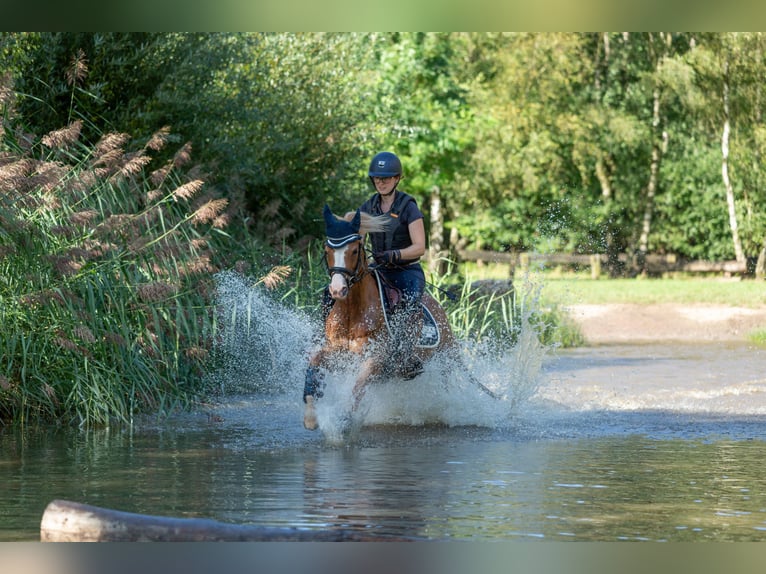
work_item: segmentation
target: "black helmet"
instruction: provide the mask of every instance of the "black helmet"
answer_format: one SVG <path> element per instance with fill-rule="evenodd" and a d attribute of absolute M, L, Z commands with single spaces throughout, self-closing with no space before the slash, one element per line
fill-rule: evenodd
<path fill-rule="evenodd" d="M 369 177 L 381 177 L 402 176 L 402 168 L 400 160 L 394 153 L 388 152 L 380 152 L 373 157 L 368 172 Z"/>

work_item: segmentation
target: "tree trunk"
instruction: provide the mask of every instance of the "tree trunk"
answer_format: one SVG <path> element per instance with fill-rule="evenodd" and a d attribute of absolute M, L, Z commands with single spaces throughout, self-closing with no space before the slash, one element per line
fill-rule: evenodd
<path fill-rule="evenodd" d="M 440 190 L 439 186 L 434 186 L 431 193 L 430 200 L 430 215 L 429 254 L 429 271 L 433 274 L 438 276 L 446 274 L 446 260 L 447 254 L 444 248 L 444 235 L 443 217 L 441 205 Z"/>
<path fill-rule="evenodd" d="M 601 186 L 602 196 L 607 214 L 607 218 L 604 223 L 605 247 L 607 258 L 607 268 L 609 276 L 613 278 L 620 275 L 619 250 L 614 239 L 613 225 L 610 213 L 613 196 L 613 192 L 609 175 L 605 163 L 603 155 L 599 154 L 596 163 L 596 176 Z"/>
<path fill-rule="evenodd" d="M 130 513 L 61 500 L 54 500 L 47 507 L 41 520 L 40 535 L 41 542 L 114 542 L 169 541 L 191 542 L 214 541 L 371 541 L 406 541 L 414 539 L 376 536 L 372 533 L 335 529 L 313 530 L 293 528 L 277 528 L 249 525 L 228 524 L 205 519 L 173 518 Z"/>
<path fill-rule="evenodd" d="M 606 264 L 609 277 L 617 277 L 620 273 L 619 250 L 615 241 L 614 224 L 611 218 L 611 211 L 613 207 L 613 191 L 611 183 L 611 164 L 608 165 L 609 159 L 607 152 L 598 150 L 596 160 L 596 176 L 600 184 L 606 217 L 603 223 L 604 242 L 607 259 Z M 604 31 L 600 39 L 603 46 L 604 61 L 603 68 L 604 77 L 603 82 L 597 81 L 596 86 L 599 93 L 598 105 L 603 106 L 602 97 L 607 85 L 611 55 L 610 34 Z M 596 70 L 597 77 L 600 72 Z"/>
<path fill-rule="evenodd" d="M 653 216 L 654 200 L 658 184 L 658 176 L 661 159 L 667 140 L 667 132 L 662 132 L 662 145 L 659 140 L 657 133 L 660 123 L 660 89 L 655 87 L 653 95 L 653 116 L 652 125 L 653 141 L 651 157 L 649 180 L 646 193 L 642 226 L 636 258 L 634 263 L 639 273 L 645 273 L 645 262 L 648 249 L 648 240 Z"/>
<path fill-rule="evenodd" d="M 738 227 L 734 194 L 728 171 L 730 123 L 729 92 L 729 62 L 728 56 L 724 63 L 723 94 L 723 102 L 724 120 L 723 131 L 721 140 L 722 158 L 722 177 L 726 192 L 730 226 L 735 252 L 735 257 L 738 262 L 745 262 L 745 257 L 738 231 Z"/>

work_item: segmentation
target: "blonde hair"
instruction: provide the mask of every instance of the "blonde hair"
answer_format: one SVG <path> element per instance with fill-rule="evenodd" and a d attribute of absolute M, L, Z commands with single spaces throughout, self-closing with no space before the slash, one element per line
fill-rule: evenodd
<path fill-rule="evenodd" d="M 365 212 L 360 212 L 361 218 L 359 232 L 359 234 L 364 235 L 371 232 L 385 232 L 390 226 L 394 224 L 394 220 L 386 214 L 374 216 Z M 355 216 L 357 212 L 348 212 L 341 218 L 350 222 Z"/>

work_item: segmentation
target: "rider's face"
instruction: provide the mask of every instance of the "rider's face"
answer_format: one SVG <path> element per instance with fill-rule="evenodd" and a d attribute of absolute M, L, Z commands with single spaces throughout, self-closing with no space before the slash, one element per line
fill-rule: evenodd
<path fill-rule="evenodd" d="M 383 177 L 379 177 L 375 176 L 372 178 L 374 183 L 376 191 L 382 195 L 388 195 L 393 191 L 397 184 L 399 180 L 399 176 Z"/>

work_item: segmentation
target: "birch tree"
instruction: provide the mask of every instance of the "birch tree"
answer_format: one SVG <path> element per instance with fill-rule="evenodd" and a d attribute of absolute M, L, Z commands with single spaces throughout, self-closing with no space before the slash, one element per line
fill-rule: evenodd
<path fill-rule="evenodd" d="M 668 133 L 662 124 L 661 106 L 664 89 L 658 73 L 660 67 L 672 44 L 672 35 L 660 32 L 658 42 L 652 33 L 648 34 L 649 51 L 654 62 L 655 70 L 652 78 L 651 153 L 649 176 L 645 194 L 643 216 L 641 222 L 641 231 L 638 243 L 638 247 L 634 264 L 639 272 L 645 273 L 645 262 L 649 247 L 649 238 L 654 210 L 654 202 L 657 191 L 661 158 L 667 148 Z"/>
<path fill-rule="evenodd" d="M 744 265 L 746 258 L 739 230 L 739 222 L 735 183 L 731 175 L 730 165 L 732 141 L 732 130 L 736 129 L 737 117 L 742 112 L 733 108 L 733 98 L 737 96 L 738 84 L 744 78 L 739 72 L 739 59 L 743 56 L 741 48 L 741 38 L 736 34 L 720 34 L 709 38 L 691 52 L 690 60 L 697 76 L 697 83 L 701 93 L 706 94 L 708 100 L 703 117 L 718 131 L 720 146 L 720 171 L 733 253 L 737 261 Z"/>

